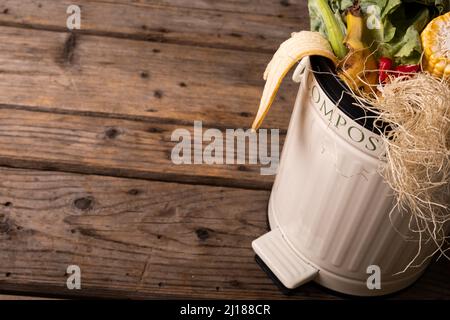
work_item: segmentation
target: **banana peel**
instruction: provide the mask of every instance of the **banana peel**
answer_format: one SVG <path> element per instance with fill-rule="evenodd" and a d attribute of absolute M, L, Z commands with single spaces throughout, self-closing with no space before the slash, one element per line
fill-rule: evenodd
<path fill-rule="evenodd" d="M 306 56 L 317 55 L 325 57 L 337 64 L 337 59 L 333 52 L 328 40 L 323 37 L 319 32 L 303 31 L 297 33 L 293 33 L 289 39 L 282 43 L 265 70 L 264 75 L 265 85 L 257 114 L 251 128 L 255 131 L 260 127 L 272 104 L 283 79 L 291 68 L 300 60 Z"/>
<path fill-rule="evenodd" d="M 372 86 L 378 84 L 377 62 L 369 47 L 364 44 L 362 40 L 365 26 L 364 20 L 361 14 L 360 6 L 353 6 L 348 11 L 346 16 L 347 22 L 347 31 L 344 43 L 349 50 L 346 56 L 339 62 L 338 69 L 338 75 L 347 85 L 353 92 L 358 93 L 362 92 L 367 93 L 373 91 Z"/>

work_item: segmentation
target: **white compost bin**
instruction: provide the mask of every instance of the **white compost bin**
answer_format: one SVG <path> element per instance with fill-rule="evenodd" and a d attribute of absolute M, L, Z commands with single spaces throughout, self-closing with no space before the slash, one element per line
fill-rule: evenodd
<path fill-rule="evenodd" d="M 349 113 L 339 107 L 331 99 L 327 80 L 320 83 L 318 74 L 311 72 L 311 62 L 325 60 L 321 58 L 313 57 L 302 60 L 293 76 L 301 82 L 291 119 L 269 205 L 268 212 L 271 231 L 252 242 L 253 250 L 284 286 L 291 289 L 313 280 L 325 287 L 347 294 L 365 296 L 388 294 L 403 289 L 412 283 L 422 274 L 430 259 L 418 267 L 409 268 L 402 272 L 407 265 L 417 254 L 419 245 L 416 238 L 412 238 L 408 227 L 410 216 L 395 211 L 389 214 L 394 206 L 393 192 L 378 172 L 380 154 L 384 152 L 380 135 Z M 420 262 L 432 252 L 433 247 L 422 244 L 421 256 L 415 260 Z"/>

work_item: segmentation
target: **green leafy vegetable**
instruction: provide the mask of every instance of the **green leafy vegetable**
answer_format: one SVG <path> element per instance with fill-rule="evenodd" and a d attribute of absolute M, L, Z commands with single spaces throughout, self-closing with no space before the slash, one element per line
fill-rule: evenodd
<path fill-rule="evenodd" d="M 364 43 L 372 49 L 377 57 L 385 56 L 390 58 L 397 64 L 415 64 L 419 63 L 422 52 L 420 37 L 421 32 L 431 19 L 439 15 L 450 11 L 450 0 L 358 0 L 367 26 L 364 36 Z M 354 0 L 321 0 L 328 3 L 328 6 L 331 11 L 336 22 L 345 33 L 345 23 L 344 14 L 347 9 L 353 5 Z M 320 13 L 316 11 L 311 17 L 311 26 L 313 31 L 319 31 L 323 32 L 324 26 L 323 21 L 320 17 Z M 309 0 L 309 4 L 317 2 L 316 0 Z M 315 7 L 310 5 L 310 10 Z M 325 31 L 324 35 L 329 36 Z"/>

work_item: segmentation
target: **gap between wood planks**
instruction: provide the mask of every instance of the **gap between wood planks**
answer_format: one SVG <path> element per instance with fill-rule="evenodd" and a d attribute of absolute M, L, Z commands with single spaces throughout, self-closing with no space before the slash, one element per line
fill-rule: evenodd
<path fill-rule="evenodd" d="M 97 118 L 118 119 L 127 120 L 152 124 L 164 124 L 177 125 L 187 127 L 192 127 L 193 123 L 192 121 L 175 118 L 161 118 L 149 116 L 136 116 L 125 114 L 115 114 L 89 111 L 67 110 L 57 108 L 35 107 L 24 105 L 20 105 L 4 104 L 0 103 L 0 109 L 9 110 L 16 110 L 47 113 L 66 115 L 70 115 L 83 116 Z M 231 128 L 222 123 L 209 121 L 204 123 L 206 125 L 205 129 L 212 128 L 218 129 L 223 131 Z M 287 129 L 279 129 L 279 133 L 283 140 L 287 133 Z M 271 129 L 263 125 L 262 124 L 261 129 L 271 130 Z"/>
<path fill-rule="evenodd" d="M 249 164 L 248 151 L 245 164 L 186 164 L 176 165 L 172 162 L 171 151 L 178 141 L 171 141 L 171 133 L 181 126 L 158 122 L 154 123 L 99 117 L 93 117 L 32 111 L 0 109 L 0 165 L 21 168 L 38 169 L 81 173 L 177 182 L 267 190 L 271 188 L 274 177 L 261 175 L 261 164 Z M 192 133 L 194 127 L 184 126 L 183 128 Z M 279 143 L 283 145 L 283 135 Z"/>
<path fill-rule="evenodd" d="M 107 31 L 93 30 L 84 30 L 69 31 L 65 28 L 55 27 L 43 25 L 8 22 L 0 21 L 0 26 L 5 27 L 10 27 L 26 29 L 46 31 L 53 32 L 76 33 L 80 35 L 88 35 L 105 37 L 119 39 L 124 39 L 140 41 L 163 43 L 174 44 L 192 47 L 197 47 L 232 50 L 244 52 L 253 52 L 273 54 L 274 50 L 269 49 L 249 48 L 224 44 L 214 44 L 200 43 L 193 41 L 177 40 L 167 39 L 161 36 L 149 34 L 148 35 L 132 34 L 123 33 Z"/>

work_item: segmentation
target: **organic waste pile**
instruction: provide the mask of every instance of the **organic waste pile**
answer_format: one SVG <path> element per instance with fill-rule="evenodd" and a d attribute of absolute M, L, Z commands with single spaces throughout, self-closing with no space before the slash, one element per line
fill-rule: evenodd
<path fill-rule="evenodd" d="M 434 240 L 436 251 L 447 257 L 450 213 L 450 53 L 450 0 L 308 0 L 311 24 L 311 31 L 302 31 L 294 34 L 280 46 L 264 73 L 266 83 L 257 115 L 251 128 L 256 129 L 260 126 L 272 103 L 283 78 L 298 61 L 306 56 L 317 55 L 328 58 L 335 64 L 336 74 L 345 84 L 359 106 L 371 111 L 376 115 L 375 124 L 387 149 L 380 162 L 380 172 L 394 191 L 397 211 L 408 213 L 410 230 L 418 235 L 419 248 L 416 258 L 420 256 L 421 243 Z M 420 265 L 424 260 L 411 262 L 407 267 Z M 381 125 L 388 123 L 388 127 Z"/>

